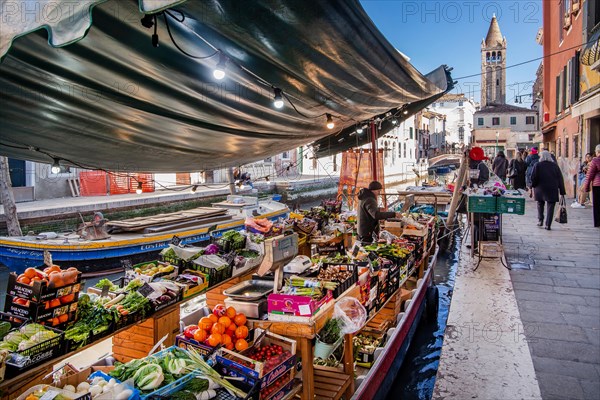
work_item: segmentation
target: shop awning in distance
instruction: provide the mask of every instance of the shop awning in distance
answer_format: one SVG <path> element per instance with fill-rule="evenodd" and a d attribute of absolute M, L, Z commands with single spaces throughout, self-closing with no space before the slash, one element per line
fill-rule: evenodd
<path fill-rule="evenodd" d="M 93 168 L 155 172 L 175 172 L 207 170 L 253 162 L 307 143 L 320 143 L 319 152 L 343 151 L 340 135 L 350 135 L 358 123 L 389 112 L 405 117 L 451 89 L 450 73 L 443 67 L 423 76 L 382 35 L 356 0 L 250 1 L 229 0 L 199 1 L 150 0 L 83 1 L 69 13 L 43 13 L 45 1 L 30 1 L 42 7 L 32 23 L 25 9 L 4 10 L 0 51 L 4 53 L 0 69 L 0 155 L 49 163 L 56 157 L 63 162 Z M 219 63 L 225 66 L 225 78 L 217 81 L 212 72 Z M 273 104 L 276 88 L 281 90 L 284 107 L 278 110 Z M 326 128 L 327 113 L 332 116 L 335 128 Z M 67 0 L 51 2 L 66 7 Z M 326 146 L 332 141 L 340 146 Z"/>

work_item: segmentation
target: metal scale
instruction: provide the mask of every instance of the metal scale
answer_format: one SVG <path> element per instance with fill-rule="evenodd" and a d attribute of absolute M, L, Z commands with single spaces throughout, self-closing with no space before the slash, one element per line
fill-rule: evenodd
<path fill-rule="evenodd" d="M 263 277 L 270 272 L 274 272 L 274 278 L 272 281 L 267 279 L 254 279 L 242 282 L 224 291 L 223 294 L 230 297 L 225 299 L 225 305 L 234 307 L 238 312 L 242 312 L 249 318 L 260 319 L 267 313 L 268 307 L 267 297 L 270 293 L 280 291 L 283 285 L 283 267 L 295 258 L 298 252 L 298 235 L 294 233 L 290 235 L 282 235 L 264 240 L 265 254 L 257 273 L 258 277 Z"/>

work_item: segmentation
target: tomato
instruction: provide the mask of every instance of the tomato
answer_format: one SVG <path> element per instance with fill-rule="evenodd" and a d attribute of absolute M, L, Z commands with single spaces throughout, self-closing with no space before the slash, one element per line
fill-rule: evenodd
<path fill-rule="evenodd" d="M 204 317 L 202 318 L 201 318 L 198 324 L 199 327 L 204 330 L 209 331 L 211 330 L 214 323 L 213 322 L 210 318 Z"/>
<path fill-rule="evenodd" d="M 207 339 L 208 335 L 206 331 L 202 329 L 199 328 L 195 330 L 193 334 L 193 339 L 201 343 L 205 341 Z"/>
<path fill-rule="evenodd" d="M 235 335 L 237 339 L 244 339 L 248 337 L 249 331 L 247 327 L 245 326 L 241 326 L 237 328 L 235 332 Z"/>
<path fill-rule="evenodd" d="M 246 340 L 242 339 L 238 339 L 235 344 L 235 349 L 238 351 L 242 351 L 248 348 L 248 344 Z"/>
<path fill-rule="evenodd" d="M 61 306 L 61 301 L 58 299 L 53 299 L 51 300 L 50 301 L 50 308 L 58 307 Z"/>
<path fill-rule="evenodd" d="M 235 308 L 232 307 L 228 307 L 226 310 L 226 316 L 227 316 L 231 319 L 232 319 L 236 316 L 237 312 L 236 312 Z"/>
<path fill-rule="evenodd" d="M 222 338 L 221 334 L 216 333 L 212 333 L 207 339 L 209 346 L 214 347 L 218 346 L 221 342 Z"/>
<path fill-rule="evenodd" d="M 60 324 L 60 320 L 56 317 L 55 317 L 51 319 L 51 322 L 52 326 L 56 326 Z"/>
<path fill-rule="evenodd" d="M 215 333 L 220 335 L 224 333 L 225 331 L 225 330 L 224 326 L 220 323 L 214 323 L 211 329 L 211 333 Z"/>
<path fill-rule="evenodd" d="M 187 326 L 184 330 L 184 336 L 189 339 L 193 339 L 195 331 L 199 329 L 200 328 L 196 325 L 189 325 L 191 326 Z"/>
<path fill-rule="evenodd" d="M 14 303 L 20 305 L 27 307 L 31 306 L 30 305 L 30 301 L 22 298 L 14 298 Z"/>
<path fill-rule="evenodd" d="M 66 295 L 59 298 L 61 304 L 68 304 L 72 303 L 75 299 L 75 294 L 68 294 L 70 295 Z"/>
<path fill-rule="evenodd" d="M 242 326 L 246 324 L 247 320 L 246 316 L 242 313 L 238 313 L 234 318 L 234 323 L 238 326 Z"/>
<path fill-rule="evenodd" d="M 219 318 L 218 323 L 219 323 L 224 326 L 225 330 L 226 329 L 231 325 L 232 321 L 229 317 L 225 316 Z"/>
<path fill-rule="evenodd" d="M 226 314 L 226 310 L 227 310 L 226 306 L 222 304 L 217 304 L 213 310 L 213 314 L 218 317 L 225 316 Z"/>

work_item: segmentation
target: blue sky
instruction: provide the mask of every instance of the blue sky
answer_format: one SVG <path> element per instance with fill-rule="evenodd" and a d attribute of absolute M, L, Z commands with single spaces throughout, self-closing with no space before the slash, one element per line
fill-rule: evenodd
<path fill-rule="evenodd" d="M 495 1 L 407 0 L 361 0 L 361 4 L 376 25 L 392 45 L 410 58 L 410 62 L 422 73 L 426 73 L 443 64 L 453 67 L 452 76 L 456 78 L 480 73 L 481 41 L 486 36 L 492 16 L 495 12 L 502 34 L 507 38 L 507 66 L 542 56 L 542 46 L 538 45 L 535 40 L 538 29 L 542 26 L 542 0 L 532 1 L 505 0 Z M 531 93 L 531 89 L 540 61 L 535 61 L 527 64 L 506 70 L 507 90 L 506 102 L 514 105 L 515 95 Z M 475 101 L 480 101 L 480 76 L 460 80 L 453 93 L 471 91 Z M 516 104 L 528 108 L 531 104 L 531 97 L 523 97 L 523 104 Z"/>

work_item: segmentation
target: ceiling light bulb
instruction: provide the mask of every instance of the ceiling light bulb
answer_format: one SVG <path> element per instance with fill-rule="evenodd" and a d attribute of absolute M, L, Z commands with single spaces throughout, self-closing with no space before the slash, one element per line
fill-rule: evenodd
<path fill-rule="evenodd" d="M 356 131 L 356 133 L 361 134 L 363 133 L 363 129 L 362 127 L 358 127 Z"/>
<path fill-rule="evenodd" d="M 395 118 L 394 117 L 391 121 L 393 125 L 396 125 L 398 122 L 399 121 Z"/>
<path fill-rule="evenodd" d="M 58 158 L 54 158 L 54 159 L 51 169 L 52 174 L 56 174 L 60 173 L 61 167 L 60 168 L 60 163 Z"/>
<path fill-rule="evenodd" d="M 213 75 L 215 79 L 220 80 L 224 78 L 225 76 L 226 62 L 226 58 L 220 51 L 219 56 L 219 61 L 216 66 L 213 72 Z"/>
<path fill-rule="evenodd" d="M 142 182 L 138 182 L 138 184 L 136 190 L 136 194 L 142 194 L 143 191 L 142 186 Z"/>
<path fill-rule="evenodd" d="M 284 103 L 282 95 L 281 89 L 277 88 L 274 88 L 274 101 L 273 103 L 275 108 L 280 109 L 284 106 Z"/>
<path fill-rule="evenodd" d="M 326 125 L 328 129 L 333 129 L 335 125 L 332 118 L 331 114 L 327 113 L 326 115 L 327 119 L 327 123 Z"/>
<path fill-rule="evenodd" d="M 405 115 L 409 114 L 408 113 L 408 110 L 404 110 L 403 113 Z"/>

